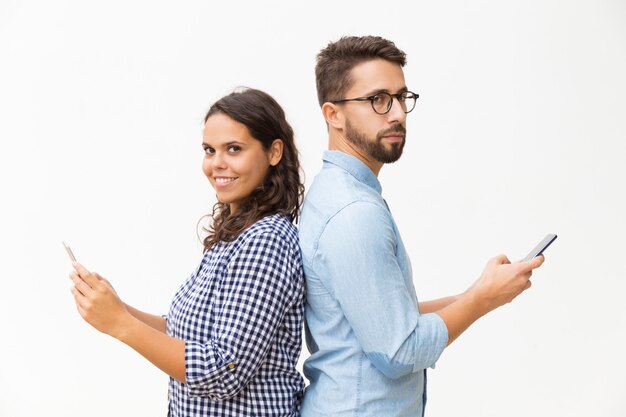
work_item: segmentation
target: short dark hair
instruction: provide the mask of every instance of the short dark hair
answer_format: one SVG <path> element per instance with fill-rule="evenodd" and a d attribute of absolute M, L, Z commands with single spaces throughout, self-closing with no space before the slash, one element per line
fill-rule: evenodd
<path fill-rule="evenodd" d="M 393 42 L 378 36 L 365 36 L 361 37 L 345 36 L 335 42 L 330 42 L 317 56 L 317 62 L 315 70 L 318 99 L 320 106 L 329 101 L 343 98 L 344 93 L 351 88 L 353 81 L 350 76 L 350 72 L 357 64 L 376 59 L 381 59 L 398 64 L 403 68 L 406 64 L 406 54 L 395 46 Z"/>
<path fill-rule="evenodd" d="M 220 99 L 211 106 L 204 119 L 205 123 L 213 114 L 223 114 L 246 126 L 251 136 L 260 142 L 265 150 L 269 150 L 275 139 L 281 139 L 283 143 L 283 151 L 281 161 L 275 166 L 270 166 L 264 183 L 250 195 L 239 210 L 235 213 L 230 213 L 229 205 L 218 201 L 213 208 L 212 223 L 204 230 L 209 233 L 203 241 L 205 250 L 209 250 L 218 241 L 232 241 L 247 228 L 265 216 L 278 213 L 285 215 L 293 222 L 297 221 L 304 191 L 298 152 L 295 144 L 293 130 L 287 121 L 283 109 L 269 94 L 259 90 L 247 88 L 232 93 Z"/>

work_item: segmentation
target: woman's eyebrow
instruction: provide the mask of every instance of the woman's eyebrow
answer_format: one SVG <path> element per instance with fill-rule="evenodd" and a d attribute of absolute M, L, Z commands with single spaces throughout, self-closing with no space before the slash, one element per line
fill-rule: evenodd
<path fill-rule="evenodd" d="M 226 147 L 234 145 L 240 145 L 238 146 L 246 145 L 242 142 L 240 142 L 236 140 L 232 140 L 227 142 L 218 144 L 219 145 L 214 145 L 204 142 L 202 144 L 203 147 L 211 147 L 213 148 L 221 146 L 222 147 Z"/>

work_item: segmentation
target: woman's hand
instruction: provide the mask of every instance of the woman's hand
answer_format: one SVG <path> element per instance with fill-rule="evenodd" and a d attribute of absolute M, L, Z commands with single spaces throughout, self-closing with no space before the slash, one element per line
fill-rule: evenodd
<path fill-rule="evenodd" d="M 69 275 L 74 284 L 71 291 L 75 299 L 76 305 L 79 312 L 83 319 L 95 328 L 102 332 L 117 338 L 121 335 L 125 326 L 132 317 L 110 283 L 105 279 L 94 272 L 90 272 L 78 262 L 73 262 L 74 270 Z"/>
<path fill-rule="evenodd" d="M 83 319 L 98 330 L 116 338 L 134 349 L 169 375 L 183 383 L 186 381 L 185 355 L 185 341 L 171 337 L 165 334 L 165 320 L 159 317 L 148 315 L 125 305 L 120 299 L 110 283 L 105 279 L 94 272 L 90 272 L 77 262 L 72 264 L 75 269 L 69 275 L 74 284 L 71 291 L 74 296 L 77 308 Z M 146 323 L 132 315 L 131 311 L 146 319 Z"/>

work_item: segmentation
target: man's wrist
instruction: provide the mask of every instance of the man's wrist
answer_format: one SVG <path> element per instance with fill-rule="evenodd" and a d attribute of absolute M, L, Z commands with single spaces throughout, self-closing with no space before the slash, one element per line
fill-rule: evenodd
<path fill-rule="evenodd" d="M 479 289 L 474 286 L 472 286 L 463 293 L 458 296 L 458 302 L 463 304 L 464 308 L 467 312 L 473 316 L 474 320 L 479 318 L 485 315 L 490 311 L 486 302 Z"/>

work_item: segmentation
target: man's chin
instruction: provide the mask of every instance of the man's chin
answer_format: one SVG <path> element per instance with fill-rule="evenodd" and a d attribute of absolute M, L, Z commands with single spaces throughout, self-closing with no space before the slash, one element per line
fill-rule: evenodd
<path fill-rule="evenodd" d="M 384 163 L 393 163 L 399 160 L 402 155 L 404 146 L 404 141 L 390 144 L 390 146 L 385 146 L 384 151 L 378 152 L 377 151 L 375 155 L 371 155 L 378 161 Z"/>

